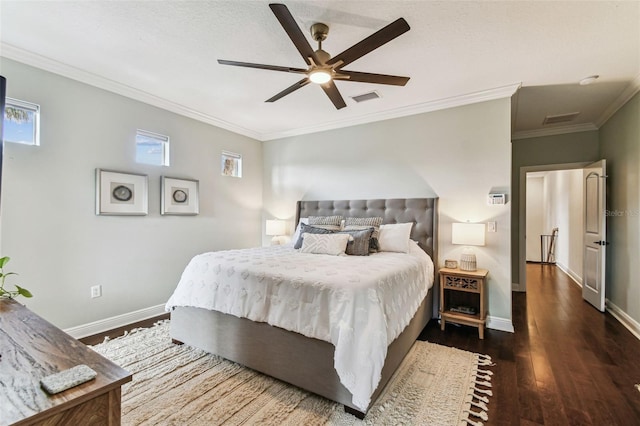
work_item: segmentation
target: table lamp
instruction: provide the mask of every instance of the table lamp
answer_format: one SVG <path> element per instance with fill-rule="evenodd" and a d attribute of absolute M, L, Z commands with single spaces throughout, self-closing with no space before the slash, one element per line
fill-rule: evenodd
<path fill-rule="evenodd" d="M 463 271 L 476 271 L 477 269 L 476 256 L 471 246 L 485 246 L 485 224 L 481 223 L 452 223 L 452 244 L 462 245 L 466 246 L 463 250 L 460 261 L 459 269 Z"/>
<path fill-rule="evenodd" d="M 266 235 L 273 236 L 271 241 L 271 245 L 281 245 L 286 243 L 286 221 L 282 220 L 266 220 Z"/>

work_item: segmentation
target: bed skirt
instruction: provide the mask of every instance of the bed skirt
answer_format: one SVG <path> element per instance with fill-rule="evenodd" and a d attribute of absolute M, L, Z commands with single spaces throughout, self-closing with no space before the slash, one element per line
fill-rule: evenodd
<path fill-rule="evenodd" d="M 334 346 L 330 343 L 309 337 L 264 323 L 257 322 L 227 314 L 200 308 L 186 307 L 175 307 L 171 314 L 171 338 L 177 343 L 183 343 L 216 354 L 250 368 L 345 405 L 346 410 L 365 416 L 352 402 L 352 395 L 341 383 L 334 366 Z M 427 323 L 433 316 L 433 297 L 434 289 L 432 287 L 422 302 L 415 315 L 406 328 L 389 346 L 379 385 L 372 397 L 368 410 L 375 401 Z"/>

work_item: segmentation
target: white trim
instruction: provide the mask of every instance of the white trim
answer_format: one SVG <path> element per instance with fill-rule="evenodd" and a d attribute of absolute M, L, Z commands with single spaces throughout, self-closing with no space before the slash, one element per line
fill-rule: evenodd
<path fill-rule="evenodd" d="M 565 265 L 559 262 L 556 262 L 556 266 L 557 266 L 565 273 L 581 288 L 582 288 L 582 277 Z"/>
<path fill-rule="evenodd" d="M 261 140 L 265 141 L 287 137 L 295 136 L 363 124 L 435 111 L 505 98 L 510 98 L 520 87 L 522 83 L 514 83 L 514 84 L 472 93 L 398 108 L 386 111 L 343 120 L 339 120 L 314 126 L 305 127 L 282 132 L 278 132 L 263 134 Z"/>
<path fill-rule="evenodd" d="M 564 126 L 542 129 L 514 132 L 512 136 L 512 140 L 516 140 L 564 134 L 598 130 L 603 125 L 623 106 L 634 96 L 640 92 L 640 75 L 637 75 L 624 90 L 604 111 L 595 121 L 596 122 Z"/>
<path fill-rule="evenodd" d="M 582 124 L 577 124 L 573 125 L 561 126 L 550 128 L 531 130 L 514 132 L 511 138 L 512 140 L 516 140 L 548 136 L 564 134 L 598 130 L 598 126 L 593 123 L 584 123 Z"/>
<path fill-rule="evenodd" d="M 82 325 L 69 328 L 64 330 L 68 334 L 77 339 L 90 336 L 134 323 L 140 321 L 154 317 L 165 313 L 165 303 L 116 316 Z"/>
<path fill-rule="evenodd" d="M 342 120 L 281 132 L 261 133 L 220 119 L 112 80 L 19 48 L 12 45 L 0 42 L 0 48 L 1 56 L 32 66 L 136 100 L 209 124 L 261 141 L 265 141 L 340 128 L 445 109 L 503 98 L 510 97 L 520 88 L 521 83 L 514 84 L 482 91 L 399 108 L 393 110 Z"/>
<path fill-rule="evenodd" d="M 615 318 L 637 338 L 640 340 L 640 324 L 620 308 L 612 302 L 606 298 L 606 310 Z"/>
<path fill-rule="evenodd" d="M 596 124 L 598 128 L 605 124 L 609 119 L 637 93 L 640 92 L 640 74 L 636 76 L 620 95 L 605 110 L 600 117 L 596 120 Z"/>
<path fill-rule="evenodd" d="M 490 329 L 514 333 L 514 329 L 513 324 L 511 319 L 503 318 L 499 317 L 487 316 L 486 319 L 486 327 Z"/>
<path fill-rule="evenodd" d="M 172 112 L 249 137 L 260 140 L 260 134 L 254 131 L 214 117 L 132 87 L 123 84 L 51 59 L 16 47 L 6 43 L 0 43 L 1 56 L 90 85 Z"/>

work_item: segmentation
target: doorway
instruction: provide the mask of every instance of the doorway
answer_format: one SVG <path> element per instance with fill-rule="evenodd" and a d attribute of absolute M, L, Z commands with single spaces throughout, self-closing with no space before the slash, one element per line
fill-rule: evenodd
<path fill-rule="evenodd" d="M 583 259 L 582 247 L 583 207 L 583 192 L 582 169 L 590 163 L 569 163 L 565 164 L 522 167 L 520 171 L 519 255 L 519 291 L 526 292 L 526 267 L 527 261 L 539 262 L 542 260 L 540 247 L 541 241 L 540 235 L 547 235 L 552 233 L 553 228 L 558 228 L 558 234 L 555 244 L 556 265 L 566 272 L 576 283 L 581 284 Z M 526 183 L 531 180 L 531 187 Z"/>

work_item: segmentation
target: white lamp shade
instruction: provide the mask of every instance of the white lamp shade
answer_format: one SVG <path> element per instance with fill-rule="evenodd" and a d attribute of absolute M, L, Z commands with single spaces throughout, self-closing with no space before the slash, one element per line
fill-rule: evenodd
<path fill-rule="evenodd" d="M 266 220 L 266 235 L 273 236 L 281 236 L 286 234 L 286 222 L 283 220 Z"/>
<path fill-rule="evenodd" d="M 452 244 L 483 246 L 485 245 L 485 224 L 481 223 L 452 223 Z"/>

